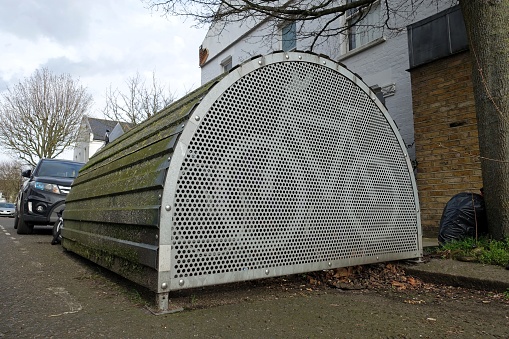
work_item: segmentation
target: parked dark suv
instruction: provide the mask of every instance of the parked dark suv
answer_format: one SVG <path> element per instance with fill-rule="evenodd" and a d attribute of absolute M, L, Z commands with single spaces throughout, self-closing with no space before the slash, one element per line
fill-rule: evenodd
<path fill-rule="evenodd" d="M 54 159 L 41 159 L 33 171 L 27 170 L 22 172 L 23 177 L 30 178 L 23 185 L 16 200 L 16 210 L 14 224 L 18 234 L 29 234 L 33 232 L 34 225 L 52 225 L 58 220 L 57 213 L 64 209 L 65 205 L 65 199 L 70 190 L 72 182 L 77 177 L 80 168 L 85 164 L 71 161 Z"/>

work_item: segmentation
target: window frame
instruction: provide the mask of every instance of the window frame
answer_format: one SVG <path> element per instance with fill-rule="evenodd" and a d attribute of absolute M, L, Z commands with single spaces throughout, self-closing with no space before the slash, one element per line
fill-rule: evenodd
<path fill-rule="evenodd" d="M 222 60 L 220 63 L 222 69 L 222 73 L 224 73 L 228 72 L 233 68 L 232 57 L 230 54 L 229 56 Z"/>
<path fill-rule="evenodd" d="M 365 30 L 362 32 L 357 32 L 358 24 L 362 24 L 362 22 L 368 18 L 371 11 L 373 15 L 377 15 L 377 19 L 380 24 L 381 13 L 381 1 L 379 0 L 373 3 L 369 8 L 369 12 L 365 13 L 366 9 L 360 9 L 356 8 L 348 10 L 346 14 L 345 23 L 348 27 L 346 36 L 347 46 L 346 51 L 347 53 L 364 47 L 370 45 L 374 42 L 383 39 L 383 31 L 382 27 L 377 27 L 372 23 L 367 24 L 364 26 L 360 26 Z M 352 39 L 358 35 L 368 35 L 366 41 L 360 42 L 363 37 L 356 39 L 352 42 Z M 356 22 L 356 25 L 350 25 L 350 22 Z M 354 1 L 352 0 L 347 0 L 347 3 Z M 362 19 L 358 20 L 359 16 Z"/>

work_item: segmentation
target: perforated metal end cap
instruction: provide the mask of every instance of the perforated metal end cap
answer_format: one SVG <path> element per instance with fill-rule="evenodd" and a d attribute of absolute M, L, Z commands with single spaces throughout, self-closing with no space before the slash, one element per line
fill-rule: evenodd
<path fill-rule="evenodd" d="M 208 108 L 188 146 L 175 189 L 172 234 L 172 274 L 175 278 L 206 275 L 216 275 L 230 272 L 258 270 L 261 276 L 269 267 L 289 267 L 297 265 L 303 269 L 317 263 L 340 265 L 352 258 L 366 257 L 373 262 L 378 255 L 397 254 L 416 250 L 417 229 L 416 202 L 411 176 L 401 143 L 387 116 L 365 91 L 340 72 L 316 62 L 295 58 L 291 61 L 270 63 L 238 77 Z"/>

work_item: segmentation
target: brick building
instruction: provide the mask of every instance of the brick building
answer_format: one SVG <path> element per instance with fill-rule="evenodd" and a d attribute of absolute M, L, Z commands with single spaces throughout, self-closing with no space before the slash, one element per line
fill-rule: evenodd
<path fill-rule="evenodd" d="M 452 196 L 461 192 L 479 193 L 482 183 L 475 105 L 471 77 L 472 67 L 470 54 L 468 50 L 466 34 L 459 7 L 452 10 L 445 11 L 409 27 L 409 50 L 411 57 L 411 79 L 417 170 L 416 177 L 420 200 L 422 229 L 425 236 L 436 237 L 442 212 L 445 205 Z M 443 31 L 430 39 L 428 31 Z"/>

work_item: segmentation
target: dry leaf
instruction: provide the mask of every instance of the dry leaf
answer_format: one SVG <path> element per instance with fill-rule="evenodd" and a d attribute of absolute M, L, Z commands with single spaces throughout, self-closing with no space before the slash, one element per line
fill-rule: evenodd
<path fill-rule="evenodd" d="M 407 283 L 408 283 L 413 286 L 416 286 L 420 284 L 418 280 L 412 277 L 407 277 Z"/>
<path fill-rule="evenodd" d="M 340 268 L 336 269 L 336 271 L 334 275 L 335 278 L 341 278 L 348 277 L 352 275 L 353 267 L 342 267 L 344 268 Z"/>
<path fill-rule="evenodd" d="M 391 285 L 394 287 L 401 289 L 405 289 L 406 287 L 407 286 L 403 283 L 396 281 L 392 281 Z"/>

